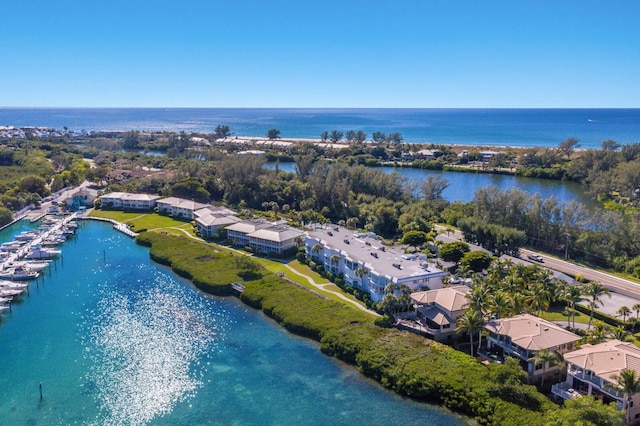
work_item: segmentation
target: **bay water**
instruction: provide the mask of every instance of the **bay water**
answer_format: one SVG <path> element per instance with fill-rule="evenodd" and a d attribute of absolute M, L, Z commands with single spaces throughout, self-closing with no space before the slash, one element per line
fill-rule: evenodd
<path fill-rule="evenodd" d="M 166 268 L 152 263 L 147 249 L 103 223 L 87 221 L 82 224 L 75 237 L 61 246 L 64 255 L 45 271 L 44 277 L 31 284 L 29 292 L 0 322 L 0 425 L 142 424 L 173 425 L 245 425 L 334 424 L 338 425 L 413 424 L 446 425 L 466 424 L 464 420 L 439 408 L 404 399 L 363 378 L 356 370 L 320 353 L 315 343 L 290 334 L 259 312 L 246 307 L 234 298 L 218 298 L 204 295 Z M 35 225 L 19 222 L 0 233 L 2 241 Z M 42 383 L 43 398 L 38 394 Z"/>

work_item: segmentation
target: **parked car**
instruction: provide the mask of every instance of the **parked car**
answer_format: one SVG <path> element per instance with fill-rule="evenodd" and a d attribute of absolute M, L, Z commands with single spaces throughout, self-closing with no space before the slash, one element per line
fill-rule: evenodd
<path fill-rule="evenodd" d="M 528 257 L 528 259 L 538 262 L 543 263 L 544 261 L 543 257 L 541 255 L 537 254 L 529 254 Z"/>

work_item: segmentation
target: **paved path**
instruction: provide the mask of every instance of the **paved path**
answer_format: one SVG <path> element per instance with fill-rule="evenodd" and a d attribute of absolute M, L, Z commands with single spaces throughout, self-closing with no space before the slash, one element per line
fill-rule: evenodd
<path fill-rule="evenodd" d="M 342 292 L 336 291 L 327 287 L 336 284 L 330 283 L 317 283 L 313 278 L 298 271 L 287 264 L 282 264 L 291 272 L 307 280 L 315 288 L 323 292 L 332 294 L 349 303 L 361 310 L 375 316 L 381 316 L 376 312 L 369 309 L 357 302 L 345 296 Z M 179 230 L 184 233 L 189 238 L 203 242 L 207 242 L 204 240 L 194 236 L 185 229 L 178 227 L 169 227 L 167 228 Z M 252 256 L 252 254 L 244 252 L 240 250 L 230 248 L 228 249 L 233 250 L 240 254 L 248 256 Z M 166 228 L 157 228 L 156 230 L 168 229 Z"/>
<path fill-rule="evenodd" d="M 357 302 L 352 300 L 347 297 L 342 293 L 331 289 L 326 288 L 327 286 L 336 285 L 332 283 L 325 283 L 323 284 L 315 282 L 313 278 L 298 271 L 292 267 L 286 264 L 284 265 L 288 270 L 297 275 L 306 279 L 312 285 L 316 288 L 324 292 L 330 293 L 335 295 L 345 301 L 352 304 L 359 309 L 363 311 L 371 314 L 376 316 L 380 316 L 377 312 L 370 310 L 364 306 Z"/>

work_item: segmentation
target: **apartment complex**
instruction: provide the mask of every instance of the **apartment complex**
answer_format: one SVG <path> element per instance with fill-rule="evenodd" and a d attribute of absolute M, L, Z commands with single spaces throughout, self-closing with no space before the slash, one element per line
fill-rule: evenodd
<path fill-rule="evenodd" d="M 380 301 L 384 297 L 386 285 L 393 284 L 397 286 L 406 285 L 413 291 L 425 290 L 442 288 L 442 278 L 447 274 L 428 262 L 425 254 L 406 254 L 400 246 L 386 247 L 377 239 L 374 233 L 361 233 L 338 226 L 308 232 L 305 238 L 306 255 L 315 262 L 324 265 L 324 269 L 337 275 L 344 274 L 344 281 L 348 285 L 369 293 L 373 301 Z"/>

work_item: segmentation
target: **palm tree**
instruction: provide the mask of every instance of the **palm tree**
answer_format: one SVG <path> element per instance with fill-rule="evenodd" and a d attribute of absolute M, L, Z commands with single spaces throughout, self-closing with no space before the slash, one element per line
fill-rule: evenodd
<path fill-rule="evenodd" d="M 313 255 L 316 255 L 323 250 L 323 245 L 321 244 L 316 244 L 312 247 L 311 251 Z M 311 256 L 313 257 L 317 259 L 317 256 Z"/>
<path fill-rule="evenodd" d="M 623 320 L 623 323 L 626 323 L 626 320 L 627 316 L 631 314 L 631 310 L 626 306 L 623 306 L 617 310 L 617 315 L 622 316 Z"/>
<path fill-rule="evenodd" d="M 548 366 L 550 367 L 558 363 L 558 357 L 555 353 L 550 351 L 546 349 L 542 349 L 535 354 L 534 357 L 529 359 L 529 361 L 533 361 L 535 366 L 535 364 L 542 363 L 543 373 L 542 371 L 541 383 L 540 388 L 543 390 L 546 371 Z"/>
<path fill-rule="evenodd" d="M 496 318 L 500 318 L 508 316 L 513 313 L 513 300 L 510 295 L 506 292 L 502 291 L 496 291 L 493 296 L 489 298 L 489 305 L 488 310 L 490 315 L 495 315 Z"/>
<path fill-rule="evenodd" d="M 631 309 L 636 312 L 636 319 L 640 320 L 640 304 L 634 304 Z"/>
<path fill-rule="evenodd" d="M 616 384 L 609 386 L 612 388 L 624 394 L 625 396 L 625 408 L 627 424 L 631 424 L 630 413 L 630 407 L 633 395 L 640 392 L 640 377 L 637 376 L 635 370 L 627 369 L 623 369 L 615 379 L 618 380 Z"/>
<path fill-rule="evenodd" d="M 480 331 L 482 326 L 482 321 L 481 314 L 477 311 L 473 309 L 469 309 L 457 318 L 456 323 L 457 326 L 455 330 L 458 333 L 468 333 L 470 338 L 470 355 L 473 356 L 473 335 L 476 331 Z"/>
<path fill-rule="evenodd" d="M 565 301 L 570 308 L 574 311 L 572 326 L 575 329 L 575 316 L 576 305 L 582 301 L 583 293 L 583 288 L 578 285 L 569 285 L 565 294 Z"/>
<path fill-rule="evenodd" d="M 617 326 L 617 327 L 610 329 L 610 336 L 614 339 L 619 340 L 623 342 L 631 340 L 630 339 L 630 335 L 631 333 L 626 330 L 621 326 Z"/>
<path fill-rule="evenodd" d="M 571 320 L 573 317 L 574 319 L 577 314 L 575 310 L 569 307 L 566 307 L 563 311 L 563 313 L 566 317 L 567 315 L 567 327 L 570 328 L 571 326 Z"/>
<path fill-rule="evenodd" d="M 550 303 L 550 298 L 551 296 L 549 290 L 541 283 L 534 283 L 530 288 L 528 293 L 525 297 L 525 300 L 531 311 L 537 314 L 544 310 L 548 310 Z"/>
<path fill-rule="evenodd" d="M 603 295 L 607 295 L 611 297 L 610 291 L 599 283 L 595 281 L 591 281 L 586 287 L 585 295 L 589 297 L 591 300 L 589 304 L 591 310 L 590 317 L 588 325 L 588 329 L 592 328 L 591 327 L 595 308 L 602 305 L 602 301 L 601 299 Z"/>

